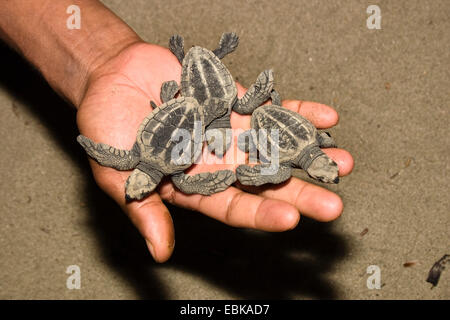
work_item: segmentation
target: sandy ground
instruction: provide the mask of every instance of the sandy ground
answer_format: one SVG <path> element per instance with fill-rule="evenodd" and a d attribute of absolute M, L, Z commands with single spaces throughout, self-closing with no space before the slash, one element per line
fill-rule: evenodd
<path fill-rule="evenodd" d="M 5 47 L 1 47 L 2 69 L 0 76 L 0 174 L 0 248 L 0 298 L 101 299 L 204 299 L 277 298 L 300 299 L 450 299 L 450 270 L 444 271 L 437 288 L 424 281 L 432 264 L 450 250 L 449 180 L 450 20 L 450 3 L 446 0 L 420 1 L 281 1 L 276 4 L 267 0 L 235 1 L 112 1 L 103 1 L 147 40 L 165 46 L 172 33 L 185 35 L 187 45 L 196 44 L 214 49 L 222 32 L 233 30 L 239 34 L 241 43 L 237 51 L 224 60 L 232 73 L 243 85 L 250 85 L 262 69 L 272 67 L 276 73 L 277 86 L 283 97 L 317 101 L 334 106 L 341 116 L 339 125 L 331 131 L 340 146 L 352 152 L 356 165 L 353 173 L 331 189 L 344 198 L 345 210 L 341 218 L 332 223 L 318 223 L 304 218 L 294 231 L 272 234 L 228 227 L 199 214 L 170 207 L 175 222 L 177 243 L 174 255 L 168 263 L 160 265 L 153 262 L 142 239 L 123 213 L 96 185 L 89 171 L 87 160 L 76 140 L 75 114 L 22 59 Z M 81 290 L 67 290 L 65 270 L 70 264 L 81 267 Z M 381 30 L 368 30 L 366 7 L 378 3 L 382 15 Z M 376 264 L 381 270 L 381 289 L 368 290 L 366 268 Z M 410 267 L 403 267 L 410 260 L 416 263 Z"/>

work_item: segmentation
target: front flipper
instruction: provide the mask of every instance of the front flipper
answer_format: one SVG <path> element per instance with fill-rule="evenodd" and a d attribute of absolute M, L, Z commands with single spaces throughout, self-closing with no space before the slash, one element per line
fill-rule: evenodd
<path fill-rule="evenodd" d="M 237 167 L 236 172 L 237 178 L 239 182 L 243 185 L 260 186 L 264 184 L 269 183 L 276 184 L 281 183 L 287 180 L 291 177 L 292 173 L 292 167 L 285 165 L 280 165 L 278 169 L 275 173 L 271 174 L 265 174 L 264 169 L 270 172 L 270 165 L 263 165 L 259 164 L 252 167 L 248 165 L 241 165 Z"/>
<path fill-rule="evenodd" d="M 238 99 L 233 107 L 233 110 L 241 114 L 250 114 L 258 107 L 270 98 L 272 93 L 274 83 L 273 70 L 265 70 L 258 76 L 257 80 L 248 90 L 244 96 L 240 99 Z"/>
<path fill-rule="evenodd" d="M 185 56 L 184 45 L 184 39 L 179 35 L 174 35 L 170 38 L 169 43 L 169 48 L 171 52 L 175 55 L 181 64 L 182 64 Z"/>
<path fill-rule="evenodd" d="M 239 37 L 233 32 L 229 32 L 231 33 L 226 33 L 222 34 L 219 44 L 219 46 L 217 49 L 213 50 L 213 53 L 220 59 L 224 58 L 226 55 L 234 51 L 237 47 L 239 43 Z"/>
<path fill-rule="evenodd" d="M 209 195 L 226 190 L 228 187 L 236 181 L 236 176 L 234 172 L 230 170 L 221 170 L 211 173 L 207 172 L 196 174 L 191 176 L 184 173 L 181 173 L 171 176 L 172 181 L 179 190 L 186 194 L 196 194 Z"/>
<path fill-rule="evenodd" d="M 128 178 L 125 184 L 125 197 L 127 202 L 134 200 L 141 200 L 153 191 L 158 185 L 163 177 L 162 173 L 156 170 L 147 170 L 145 172 L 137 167 L 131 174 Z"/>
<path fill-rule="evenodd" d="M 178 91 L 179 91 L 179 87 L 176 81 L 172 80 L 173 81 L 167 81 L 162 84 L 160 94 L 160 98 L 162 102 L 163 103 L 164 103 L 174 98 Z"/>
<path fill-rule="evenodd" d="M 101 143 L 95 143 L 90 139 L 82 135 L 77 136 L 77 140 L 80 144 L 85 150 L 88 155 L 94 159 L 103 166 L 114 168 L 118 170 L 130 170 L 136 167 L 138 163 L 140 158 L 140 153 L 139 148 L 136 143 L 131 150 L 120 150 L 108 145 Z"/>

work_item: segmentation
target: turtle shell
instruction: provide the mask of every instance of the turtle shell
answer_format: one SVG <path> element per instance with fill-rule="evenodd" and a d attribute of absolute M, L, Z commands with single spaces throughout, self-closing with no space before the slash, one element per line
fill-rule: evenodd
<path fill-rule="evenodd" d="M 202 109 L 194 98 L 186 97 L 173 99 L 156 108 L 145 118 L 140 127 L 137 134 L 137 143 L 141 152 L 141 162 L 153 166 L 167 175 L 188 168 L 192 163 L 198 154 L 198 146 L 201 151 L 201 138 L 204 132 L 204 128 L 202 124 L 204 121 Z M 177 146 L 176 150 L 178 155 L 183 154 L 180 142 L 188 144 L 186 149 L 190 152 L 186 156 L 184 163 L 176 163 L 172 154 L 174 147 Z M 178 129 L 184 129 L 189 135 L 189 140 L 182 141 L 183 138 L 172 139 L 172 136 Z M 201 134 L 198 140 L 194 140 L 195 136 Z M 197 154 L 193 153 L 196 149 Z M 202 130 L 196 132 L 193 130 Z"/>
<path fill-rule="evenodd" d="M 279 147 L 279 163 L 288 162 L 297 158 L 305 147 L 316 142 L 316 129 L 313 124 L 297 113 L 283 107 L 272 105 L 266 105 L 258 108 L 253 112 L 251 120 L 251 128 L 255 130 L 259 138 L 259 129 L 265 129 L 267 133 L 267 151 L 270 156 L 272 140 L 271 129 L 278 129 L 278 143 L 276 143 Z M 262 141 L 258 141 L 258 149 L 261 150 L 261 145 Z"/>
<path fill-rule="evenodd" d="M 181 95 L 187 97 L 194 97 L 201 105 L 207 99 L 211 97 L 229 99 L 232 104 L 237 97 L 237 89 L 235 83 L 231 74 L 225 66 L 213 52 L 205 48 L 195 46 L 189 50 L 183 61 L 181 81 Z"/>

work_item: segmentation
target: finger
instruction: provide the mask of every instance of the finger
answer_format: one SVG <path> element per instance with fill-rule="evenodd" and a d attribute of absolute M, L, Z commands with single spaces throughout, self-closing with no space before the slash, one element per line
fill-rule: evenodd
<path fill-rule="evenodd" d="M 339 119 L 338 113 L 331 107 L 323 104 L 312 102 L 296 100 L 283 100 L 283 106 L 291 110 L 300 114 L 306 118 L 313 123 L 316 127 L 320 129 L 327 128 L 334 126 L 338 123 Z"/>
<path fill-rule="evenodd" d="M 354 165 L 354 161 L 353 158 L 349 152 L 343 149 L 335 148 L 323 148 L 325 149 L 321 149 L 334 161 L 335 161 L 338 166 L 339 170 L 339 176 L 345 176 L 351 173 L 353 169 Z"/>
<path fill-rule="evenodd" d="M 283 100 L 283 106 L 291 110 L 300 114 L 306 118 L 313 123 L 316 127 L 320 129 L 329 128 L 336 125 L 338 123 L 339 119 L 338 113 L 332 107 L 322 104 L 313 102 L 296 100 Z M 245 93 L 248 90 L 238 83 L 236 83 L 238 91 L 238 97 L 241 98 Z"/>
<path fill-rule="evenodd" d="M 172 253 L 174 248 L 174 228 L 172 219 L 168 210 L 157 193 L 152 193 L 147 197 L 140 201 L 134 201 L 127 203 L 125 200 L 125 192 L 124 188 L 125 182 L 129 175 L 129 172 L 119 172 L 110 168 L 104 168 L 91 161 L 94 177 L 98 185 L 118 203 L 145 239 L 149 250 L 156 262 L 163 262 L 168 260 Z"/>
<path fill-rule="evenodd" d="M 257 188 L 253 188 L 253 192 L 255 192 L 259 195 L 272 199 L 281 200 L 293 205 L 299 210 L 301 214 L 319 221 L 330 221 L 336 219 L 341 215 L 343 208 L 343 204 L 341 198 L 334 193 L 323 188 L 293 177 L 283 184 L 273 186 L 273 185 Z"/>
<path fill-rule="evenodd" d="M 267 231 L 277 232 L 289 230 L 293 228 L 298 224 L 300 217 L 297 209 L 292 205 L 284 201 L 270 199 L 266 199 L 260 196 L 247 193 L 240 190 L 234 187 L 231 187 L 224 191 L 210 196 L 204 196 L 196 194 L 191 195 L 187 195 L 179 191 L 170 183 L 164 183 L 160 189 L 160 194 L 163 199 L 173 204 L 197 211 L 231 226 L 237 227 L 252 228 Z"/>
<path fill-rule="evenodd" d="M 334 193 L 318 186 L 306 182 L 296 178 L 291 178 L 287 183 L 276 186 L 267 186 L 259 188 L 253 187 L 254 188 L 242 187 L 246 190 L 268 198 L 282 200 L 292 204 L 299 210 L 301 214 L 320 221 L 328 221 L 336 219 L 342 213 L 343 207 L 342 200 Z M 327 148 L 322 150 L 339 165 L 339 176 L 344 176 L 350 174 L 354 166 L 354 161 L 352 156 L 346 150 L 334 148 Z"/>
<path fill-rule="evenodd" d="M 149 250 L 156 262 L 164 262 L 169 259 L 173 251 L 175 242 L 174 235 L 174 228 L 172 219 L 168 210 L 157 193 L 152 193 L 151 195 L 140 201 L 136 201 L 126 204 L 126 211 L 131 220 L 145 239 Z"/>

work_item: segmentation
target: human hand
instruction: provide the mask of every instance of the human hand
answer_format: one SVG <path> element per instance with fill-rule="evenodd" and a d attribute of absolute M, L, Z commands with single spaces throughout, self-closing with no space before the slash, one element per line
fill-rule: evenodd
<path fill-rule="evenodd" d="M 126 202 L 124 184 L 130 173 L 101 166 L 90 158 L 94 178 L 99 186 L 121 206 L 146 240 L 149 250 L 156 261 L 163 262 L 169 258 L 174 248 L 174 228 L 170 214 L 162 200 L 178 206 L 197 211 L 232 226 L 258 229 L 268 231 L 284 231 L 294 228 L 300 219 L 299 211 L 306 216 L 322 221 L 329 221 L 338 217 L 344 208 L 341 199 L 333 192 L 293 177 L 285 183 L 274 186 L 254 187 L 232 186 L 225 191 L 210 196 L 188 195 L 178 191 L 168 178 L 163 181 L 157 190 L 141 201 Z M 90 78 L 88 87 L 77 113 L 77 122 L 81 133 L 96 142 L 102 142 L 121 149 L 130 149 L 135 141 L 138 128 L 142 121 L 151 111 L 150 100 L 160 104 L 160 90 L 162 82 L 170 80 L 180 81 L 181 67 L 177 59 L 167 48 L 140 42 L 132 45 L 94 71 Z M 315 103 L 292 100 L 283 102 L 284 106 L 301 114 L 307 118 L 318 128 L 327 128 L 337 124 L 338 114 L 330 107 Z M 349 153 L 341 149 L 324 149 L 326 153 L 339 165 L 339 176 L 348 175 L 353 167 L 353 159 Z M 205 171 L 214 171 L 228 168 L 233 169 L 239 164 L 211 164 L 199 163 L 188 170 L 190 174 Z M 232 129 L 241 128 L 245 130 L 250 128 L 250 116 L 233 112 L 231 116 Z M 239 97 L 245 93 L 245 89 L 238 84 Z"/>

